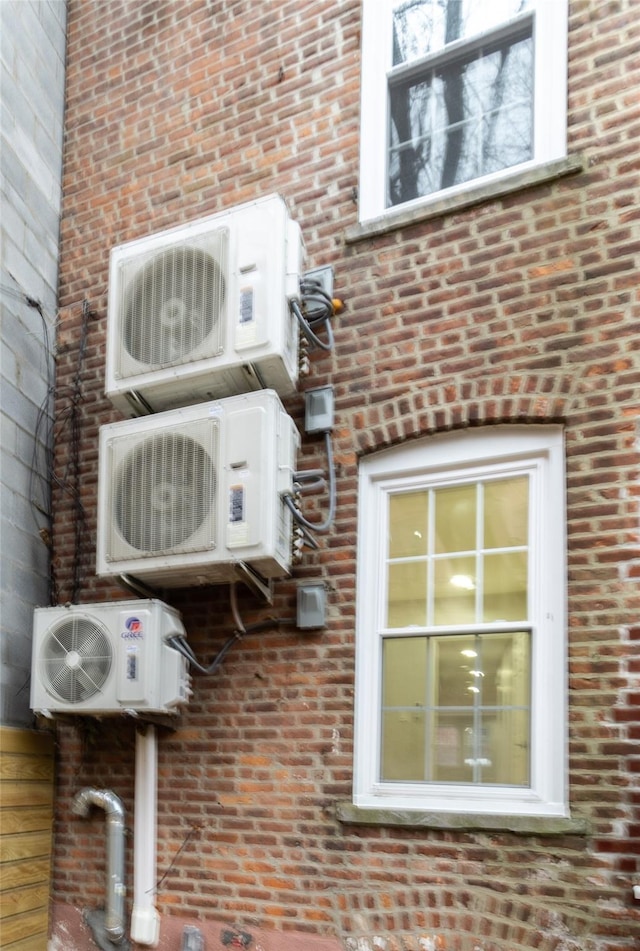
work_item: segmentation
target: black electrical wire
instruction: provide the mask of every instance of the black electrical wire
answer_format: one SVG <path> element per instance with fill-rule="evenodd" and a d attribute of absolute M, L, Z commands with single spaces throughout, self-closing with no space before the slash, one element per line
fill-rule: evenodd
<path fill-rule="evenodd" d="M 55 323 L 47 314 L 41 302 L 21 289 L 4 284 L 0 286 L 1 294 L 14 298 L 37 312 L 40 318 L 42 330 L 42 343 L 44 355 L 44 373 L 45 395 L 38 409 L 33 434 L 33 443 L 29 476 L 29 502 L 36 529 L 40 537 L 51 553 L 52 549 L 52 532 L 53 526 L 51 493 L 53 465 L 53 400 L 55 389 L 53 379 L 53 351 L 51 347 L 49 333 L 49 323 Z M 50 604 L 57 603 L 58 595 L 54 561 L 50 555 L 48 577 L 49 599 Z"/>
<path fill-rule="evenodd" d="M 215 673 L 219 668 L 230 650 L 246 636 L 278 626 L 295 626 L 295 620 L 288 618 L 270 618 L 247 626 L 241 631 L 235 631 L 227 640 L 209 665 L 201 664 L 197 658 L 191 647 L 183 636 L 169 637 L 167 643 L 185 657 L 189 664 L 202 674 L 209 675 Z"/>
<path fill-rule="evenodd" d="M 65 471 L 61 477 L 52 471 L 52 482 L 65 494 L 70 497 L 74 520 L 74 545 L 72 583 L 69 601 L 76 602 L 83 580 L 83 573 L 88 554 L 87 543 L 89 536 L 87 519 L 81 496 L 80 461 L 81 419 L 81 410 L 83 399 L 82 382 L 87 345 L 88 328 L 91 311 L 87 300 L 82 301 L 82 318 L 80 339 L 74 375 L 70 386 L 58 391 L 59 399 L 65 398 L 69 403 L 56 419 L 55 441 L 60 442 L 62 433 L 68 428 L 69 459 Z"/>

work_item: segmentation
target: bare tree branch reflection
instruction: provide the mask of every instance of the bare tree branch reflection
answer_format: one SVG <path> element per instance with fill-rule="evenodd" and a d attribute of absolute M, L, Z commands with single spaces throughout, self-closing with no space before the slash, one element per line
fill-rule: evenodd
<path fill-rule="evenodd" d="M 511 36 L 483 39 L 460 45 L 469 32 L 477 34 L 479 11 L 489 9 L 473 0 L 411 0 L 396 10 L 394 17 L 394 63 L 417 62 L 408 77 L 390 81 L 389 174 L 389 201 L 391 205 L 405 202 L 527 160 L 532 154 L 532 30 L 530 20 L 519 21 Z M 457 43 L 455 55 L 448 62 L 440 56 L 431 65 L 430 54 L 438 53 L 452 43 Z M 522 11 L 527 0 L 503 0 L 510 17 Z"/>

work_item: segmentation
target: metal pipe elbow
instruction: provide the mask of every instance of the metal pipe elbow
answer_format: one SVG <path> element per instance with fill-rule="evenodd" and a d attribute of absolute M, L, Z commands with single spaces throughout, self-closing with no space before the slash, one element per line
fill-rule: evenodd
<path fill-rule="evenodd" d="M 83 817 L 87 816 L 92 805 L 103 809 L 108 818 L 118 819 L 124 822 L 124 808 L 121 800 L 116 794 L 109 790 L 102 790 L 89 787 L 85 787 L 76 794 L 72 802 L 72 809 L 75 814 Z"/>

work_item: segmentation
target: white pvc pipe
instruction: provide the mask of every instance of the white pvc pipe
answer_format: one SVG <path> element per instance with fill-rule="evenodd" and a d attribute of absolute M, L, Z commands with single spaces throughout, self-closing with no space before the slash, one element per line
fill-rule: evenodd
<path fill-rule="evenodd" d="M 159 940 L 160 920 L 155 904 L 157 832 L 157 742 L 155 726 L 149 725 L 137 731 L 136 738 L 135 794 L 134 807 L 134 888 L 131 924 L 131 939 L 140 944 L 156 946 Z"/>

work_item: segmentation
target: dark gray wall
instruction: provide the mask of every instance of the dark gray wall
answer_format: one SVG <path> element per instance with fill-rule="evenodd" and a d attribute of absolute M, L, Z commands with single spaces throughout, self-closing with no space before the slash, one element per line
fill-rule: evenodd
<path fill-rule="evenodd" d="M 29 684 L 33 606 L 49 603 L 48 550 L 44 540 L 49 521 L 37 506 L 46 506 L 46 444 L 51 427 L 41 416 L 53 378 L 53 351 L 57 297 L 58 245 L 61 192 L 66 16 L 66 0 L 0 0 L 1 68 L 1 169 L 0 261 L 1 265 L 0 406 L 0 625 L 2 633 L 0 663 L 0 722 L 7 724 L 30 724 Z"/>

